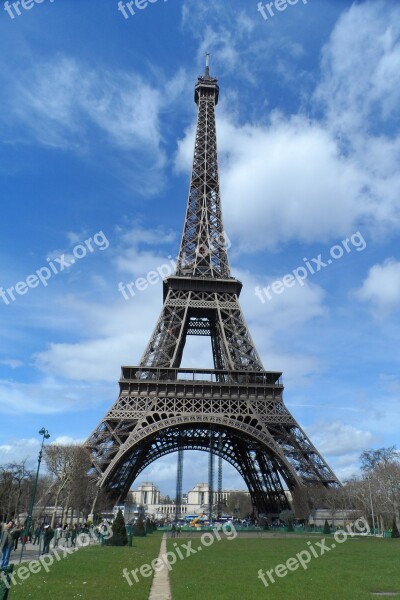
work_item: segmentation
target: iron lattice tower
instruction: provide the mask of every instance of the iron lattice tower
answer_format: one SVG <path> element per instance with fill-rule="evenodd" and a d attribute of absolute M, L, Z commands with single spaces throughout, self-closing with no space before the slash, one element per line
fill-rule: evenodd
<path fill-rule="evenodd" d="M 242 283 L 231 276 L 221 210 L 215 115 L 219 94 L 218 80 L 211 76 L 207 62 L 205 74 L 199 77 L 194 91 L 198 112 L 193 164 L 186 214 L 176 273 L 164 281 L 164 302 L 161 314 L 138 367 L 122 367 L 119 398 L 92 433 L 85 444 L 91 453 L 93 469 L 99 484 L 115 500 L 125 497 L 132 483 L 145 468 L 158 458 L 173 452 L 194 449 L 213 452 L 234 466 L 247 484 L 256 514 L 273 516 L 290 507 L 284 488 L 284 482 L 294 495 L 309 486 L 335 487 L 341 484 L 286 407 L 282 398 L 283 387 L 280 373 L 265 371 L 243 316 L 239 301 Z M 187 335 L 210 336 L 215 369 L 185 369 L 180 367 Z"/>

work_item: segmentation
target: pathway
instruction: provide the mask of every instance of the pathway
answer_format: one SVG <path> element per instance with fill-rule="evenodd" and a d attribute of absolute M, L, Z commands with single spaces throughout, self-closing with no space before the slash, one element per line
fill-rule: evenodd
<path fill-rule="evenodd" d="M 168 569 L 164 563 L 163 569 L 158 571 L 154 573 L 152 584 L 149 597 L 149 600 L 172 600 L 171 591 L 169 580 L 169 573 Z M 164 532 L 162 539 L 161 545 L 160 547 L 159 558 L 167 552 L 167 546 L 166 542 L 167 536 Z"/>

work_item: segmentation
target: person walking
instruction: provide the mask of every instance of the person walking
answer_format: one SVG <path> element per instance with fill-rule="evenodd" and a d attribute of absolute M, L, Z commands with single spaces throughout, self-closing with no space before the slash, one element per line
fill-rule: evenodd
<path fill-rule="evenodd" d="M 50 525 L 45 525 L 44 530 L 44 542 L 43 547 L 42 554 L 48 554 L 50 551 L 50 543 L 53 538 L 54 534 L 54 530 L 52 529 Z"/>
<path fill-rule="evenodd" d="M 71 532 L 71 547 L 75 547 L 76 543 L 77 536 L 78 532 L 78 525 L 75 523 Z"/>
<path fill-rule="evenodd" d="M 34 531 L 33 544 L 35 546 L 37 542 L 39 545 L 40 541 L 41 527 L 39 526 L 37 526 Z"/>
<path fill-rule="evenodd" d="M 0 547 L 2 555 L 1 568 L 5 568 L 8 566 L 10 558 L 14 543 L 12 536 L 12 530 L 13 524 L 11 520 L 10 522 L 5 525 L 1 536 L 0 543 Z"/>
<path fill-rule="evenodd" d="M 57 547 L 59 544 L 59 542 L 62 537 L 63 530 L 61 524 L 58 524 L 54 532 L 54 547 Z"/>
<path fill-rule="evenodd" d="M 71 533 L 70 529 L 68 525 L 65 525 L 64 528 L 65 542 L 65 546 L 68 547 L 69 547 L 69 541 L 71 537 Z"/>
<path fill-rule="evenodd" d="M 19 538 L 21 537 L 23 531 L 23 527 L 19 524 L 12 529 L 11 534 L 13 542 L 14 550 L 15 551 L 17 551 Z"/>

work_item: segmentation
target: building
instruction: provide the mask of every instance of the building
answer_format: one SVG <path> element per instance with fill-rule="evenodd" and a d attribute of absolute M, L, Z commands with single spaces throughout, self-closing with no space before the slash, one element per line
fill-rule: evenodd
<path fill-rule="evenodd" d="M 132 498 L 132 501 L 140 505 L 145 506 L 159 504 L 160 502 L 160 491 L 158 487 L 150 482 L 144 482 L 138 486 L 137 490 L 130 491 L 129 494 Z"/>
<path fill-rule="evenodd" d="M 113 507 L 113 514 L 112 518 L 114 519 L 117 515 L 118 511 L 121 510 L 123 516 L 126 523 L 135 522 L 141 514 L 145 518 L 145 512 L 144 507 L 132 502 L 128 500 L 118 504 Z"/>
<path fill-rule="evenodd" d="M 131 491 L 132 496 L 138 504 L 143 504 L 146 515 L 158 520 L 164 520 L 171 521 L 175 519 L 176 509 L 175 503 L 163 501 L 157 486 L 152 483 L 145 482 L 139 485 L 137 490 Z M 209 487 L 207 483 L 198 483 L 186 494 L 182 494 L 182 503 L 178 512 L 183 519 L 187 515 L 200 515 L 208 513 L 209 499 Z M 231 494 L 242 494 L 248 496 L 250 495 L 248 491 L 240 490 L 222 490 L 222 501 L 226 503 L 228 501 Z M 218 492 L 214 491 L 215 502 Z M 156 500 L 154 503 L 149 500 Z"/>

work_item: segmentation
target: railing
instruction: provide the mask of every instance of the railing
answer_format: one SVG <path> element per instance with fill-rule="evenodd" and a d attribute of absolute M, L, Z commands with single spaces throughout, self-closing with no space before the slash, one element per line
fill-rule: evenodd
<path fill-rule="evenodd" d="M 177 381 L 204 382 L 233 384 L 244 385 L 269 385 L 282 386 L 282 373 L 269 371 L 218 370 L 212 369 L 169 368 L 138 367 L 134 366 L 123 366 L 122 371 L 121 380 L 128 380 Z"/>

